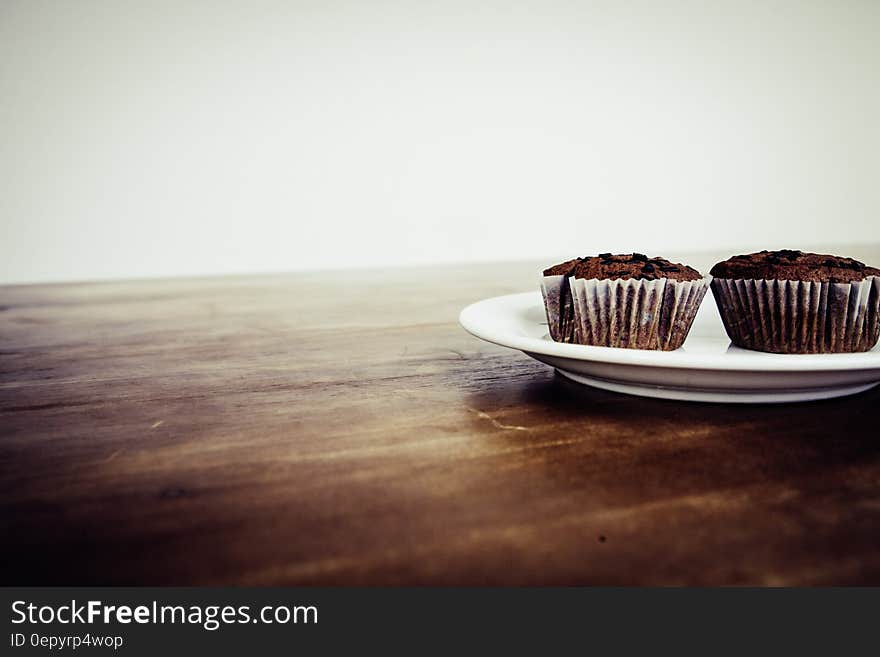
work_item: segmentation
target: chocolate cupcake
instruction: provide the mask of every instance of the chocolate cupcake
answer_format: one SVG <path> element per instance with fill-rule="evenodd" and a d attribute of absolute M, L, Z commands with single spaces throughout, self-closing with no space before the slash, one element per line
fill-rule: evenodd
<path fill-rule="evenodd" d="M 545 269 L 541 285 L 551 338 L 555 341 L 600 346 L 658 350 L 672 350 L 682 346 L 707 288 L 707 280 L 695 269 L 657 257 L 651 258 L 639 253 L 620 255 L 604 253 L 598 256 L 573 259 Z"/>
<path fill-rule="evenodd" d="M 880 335 L 880 270 L 850 258 L 790 250 L 766 251 L 738 256 L 716 264 L 711 270 L 713 291 L 727 334 L 735 345 L 748 349 L 777 353 L 832 353 L 869 351 L 876 344 Z"/>

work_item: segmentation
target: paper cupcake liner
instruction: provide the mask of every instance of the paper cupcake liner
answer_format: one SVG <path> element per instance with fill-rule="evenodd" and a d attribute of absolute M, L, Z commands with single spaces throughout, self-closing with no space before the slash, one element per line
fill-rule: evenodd
<path fill-rule="evenodd" d="M 574 320 L 574 312 L 570 288 L 564 275 L 556 275 L 542 277 L 541 287 L 548 323 L 549 331 L 552 339 L 557 342 L 577 343 L 576 334 L 577 327 Z"/>
<path fill-rule="evenodd" d="M 727 333 L 734 345 L 753 350 L 778 353 L 835 353 L 868 351 L 876 344 L 880 335 L 880 277 L 869 277 L 864 280 L 850 283 L 831 283 L 785 280 L 712 279 L 712 289 Z"/>
<path fill-rule="evenodd" d="M 551 336 L 554 340 L 590 345 L 655 350 L 672 350 L 682 346 L 708 286 L 708 278 L 694 281 L 614 279 L 568 279 L 570 291 L 567 296 L 564 292 L 564 282 L 549 279 L 565 279 L 561 276 L 545 277 L 542 284 Z M 571 302 L 571 312 L 565 306 L 566 302 Z"/>

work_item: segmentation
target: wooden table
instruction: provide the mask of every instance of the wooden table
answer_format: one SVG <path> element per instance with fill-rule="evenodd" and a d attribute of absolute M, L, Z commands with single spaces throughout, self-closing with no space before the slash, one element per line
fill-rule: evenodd
<path fill-rule="evenodd" d="M 649 400 L 580 387 L 520 354 L 483 343 L 467 335 L 455 321 L 464 304 L 489 296 L 535 288 L 536 263 L 190 280 L 12 287 L 0 288 L 0 567 L 3 584 L 462 584 L 880 584 L 880 388 L 849 398 L 800 405 L 732 406 Z"/>

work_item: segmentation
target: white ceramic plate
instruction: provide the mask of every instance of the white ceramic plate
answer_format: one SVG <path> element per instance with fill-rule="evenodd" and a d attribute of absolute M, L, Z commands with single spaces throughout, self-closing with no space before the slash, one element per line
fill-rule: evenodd
<path fill-rule="evenodd" d="M 880 383 L 880 344 L 868 353 L 800 355 L 771 354 L 740 349 L 730 344 L 710 293 L 704 300 L 683 348 L 669 352 L 602 347 L 557 343 L 550 340 L 541 293 L 536 291 L 487 299 L 468 306 L 460 313 L 460 323 L 471 334 L 489 342 L 518 350 L 557 369 L 561 374 L 577 382 L 613 391 L 643 396 L 709 402 L 772 403 L 806 401 L 849 395 L 864 391 Z"/>

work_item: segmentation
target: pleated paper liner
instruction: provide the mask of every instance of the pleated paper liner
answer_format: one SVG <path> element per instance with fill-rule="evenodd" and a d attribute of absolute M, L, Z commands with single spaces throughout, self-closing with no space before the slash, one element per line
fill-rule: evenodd
<path fill-rule="evenodd" d="M 880 277 L 869 277 L 864 280 L 847 283 L 831 283 L 785 280 L 767 280 L 713 279 L 711 285 L 727 334 L 735 345 L 752 350 L 777 353 L 835 353 L 868 351 L 876 345 L 880 336 Z"/>
<path fill-rule="evenodd" d="M 691 281 L 679 281 L 671 279 L 644 280 L 626 279 L 588 279 L 568 278 L 569 290 L 565 293 L 563 276 L 552 276 L 543 278 L 542 285 L 551 337 L 556 341 L 601 346 L 656 350 L 672 350 L 682 346 L 708 287 L 708 278 Z"/>
<path fill-rule="evenodd" d="M 542 277 L 541 287 L 548 321 L 549 331 L 552 339 L 556 342 L 576 343 L 576 328 L 571 292 L 566 275 L 555 275 Z"/>

